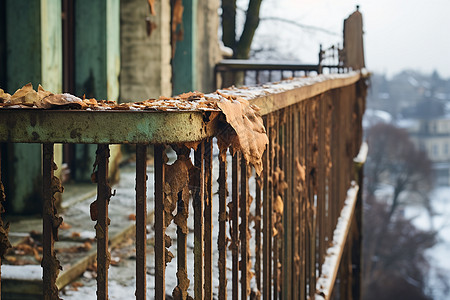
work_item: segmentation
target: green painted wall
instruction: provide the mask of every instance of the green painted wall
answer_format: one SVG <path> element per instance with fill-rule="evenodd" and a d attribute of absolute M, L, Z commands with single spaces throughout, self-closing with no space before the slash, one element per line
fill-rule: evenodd
<path fill-rule="evenodd" d="M 12 93 L 30 81 L 36 90 L 39 84 L 53 92 L 62 92 L 62 37 L 61 0 L 2 0 L 0 7 L 5 9 L 0 14 L 6 16 L 0 23 L 0 32 L 3 31 L 0 53 L 3 57 L 0 66 L 7 65 L 2 70 L 2 88 Z M 75 76 L 76 94 L 101 99 L 117 100 L 119 93 L 118 75 L 120 70 L 119 23 L 119 0 L 77 0 L 75 4 Z M 12 213 L 40 213 L 42 201 L 41 168 L 41 144 L 10 144 L 5 147 L 3 169 L 7 195 L 7 212 Z M 89 181 L 95 157 L 96 145 L 76 145 L 76 160 L 80 167 L 75 175 L 76 180 Z M 116 164 L 120 155 L 119 146 L 111 146 L 111 163 Z M 55 163 L 62 165 L 62 145 L 55 145 Z"/>
<path fill-rule="evenodd" d="M 177 41 L 175 55 L 172 61 L 172 72 L 173 94 L 175 95 L 186 92 L 193 91 L 196 89 L 197 82 L 196 67 L 196 49 L 197 39 L 196 35 L 197 13 L 197 0 L 184 0 L 183 3 L 184 8 L 183 13 L 183 29 L 184 31 L 183 40 Z"/>
<path fill-rule="evenodd" d="M 38 84 L 42 84 L 46 89 L 58 92 L 61 90 L 62 78 L 61 7 L 61 0 L 6 0 L 5 18 L 6 64 L 5 89 L 11 93 L 29 82 L 37 89 Z M 42 200 L 41 191 L 41 145 L 35 144 L 11 144 L 6 147 L 6 163 L 5 170 L 8 175 L 5 181 L 7 196 L 7 212 L 12 213 L 40 213 Z"/>
<path fill-rule="evenodd" d="M 118 100 L 119 92 L 119 85 L 118 78 L 120 70 L 120 19 L 119 14 L 120 0 L 76 0 L 75 5 L 75 94 L 79 96 L 94 97 L 98 99 Z M 95 157 L 96 145 L 75 145 L 76 157 L 76 169 L 74 177 L 77 181 L 90 181 L 90 177 L 92 172 L 92 166 L 95 161 Z M 112 154 L 118 151 L 111 151 Z M 115 157 L 109 159 L 113 161 Z"/>

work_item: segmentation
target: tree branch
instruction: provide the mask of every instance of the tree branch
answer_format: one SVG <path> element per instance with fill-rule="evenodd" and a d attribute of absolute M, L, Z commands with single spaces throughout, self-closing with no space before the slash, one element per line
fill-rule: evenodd
<path fill-rule="evenodd" d="M 244 28 L 242 34 L 236 47 L 235 57 L 241 59 L 247 59 L 249 56 L 250 48 L 254 35 L 259 24 L 259 18 L 260 8 L 262 0 L 250 0 L 248 6 Z"/>
<path fill-rule="evenodd" d="M 263 17 L 265 18 L 260 18 L 260 21 L 277 21 L 286 23 L 303 29 L 315 31 L 319 31 L 330 35 L 336 36 L 340 36 L 341 35 L 337 33 L 323 28 L 309 25 L 302 24 L 295 21 L 282 18 L 278 17 Z"/>
<path fill-rule="evenodd" d="M 222 40 L 225 46 L 232 48 L 234 50 L 236 46 L 236 32 L 235 34 L 236 28 L 236 0 L 222 0 Z"/>

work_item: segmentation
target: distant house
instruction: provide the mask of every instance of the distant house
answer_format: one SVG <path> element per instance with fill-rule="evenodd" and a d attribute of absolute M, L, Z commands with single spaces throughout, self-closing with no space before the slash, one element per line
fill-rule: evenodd
<path fill-rule="evenodd" d="M 0 88 L 11 93 L 29 82 L 37 89 L 39 83 L 47 90 L 57 93 L 68 92 L 75 95 L 119 101 L 137 101 L 195 90 L 212 91 L 214 66 L 221 58 L 218 37 L 219 18 L 218 14 L 219 0 L 182 1 L 178 0 L 151 1 L 143 0 L 76 0 L 31 1 L 27 0 L 0 0 Z M 40 213 L 42 200 L 40 179 L 41 173 L 41 146 L 37 144 L 2 144 L 2 177 L 8 196 L 7 211 L 12 214 Z M 89 181 L 95 159 L 96 145 L 55 145 L 55 162 L 60 166 L 55 175 L 76 182 Z M 120 157 L 120 146 L 111 146 L 110 175 L 114 176 Z"/>
<path fill-rule="evenodd" d="M 415 121 L 415 126 L 410 126 L 407 128 L 412 138 L 416 145 L 427 152 L 428 156 L 433 163 L 433 167 L 436 173 L 437 185 L 450 185 L 450 118 L 446 117 L 440 117 L 442 118 L 430 119 L 423 119 Z"/>

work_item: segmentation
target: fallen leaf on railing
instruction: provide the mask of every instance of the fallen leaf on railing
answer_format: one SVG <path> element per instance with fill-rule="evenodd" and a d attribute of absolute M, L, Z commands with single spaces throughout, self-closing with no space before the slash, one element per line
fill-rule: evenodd
<path fill-rule="evenodd" d="M 37 105 L 35 105 L 39 108 L 51 109 L 52 108 L 63 108 L 80 109 L 84 107 L 85 105 L 83 101 L 81 99 L 70 94 L 52 94 L 42 99 L 42 101 Z"/>
<path fill-rule="evenodd" d="M 248 101 L 241 98 L 226 95 L 222 95 L 218 92 L 224 99 L 220 100 L 217 104 L 224 114 L 227 122 L 233 128 L 235 133 L 225 130 L 218 134 L 218 139 L 222 139 L 223 143 L 232 145 L 233 151 L 240 150 L 247 162 L 253 165 L 257 174 L 260 175 L 262 171 L 262 156 L 268 143 L 268 138 L 263 123 L 262 119 L 258 112 Z"/>
<path fill-rule="evenodd" d="M 39 83 L 37 94 L 38 92 L 38 96 L 40 101 L 46 97 L 52 95 L 52 93 L 48 91 L 44 90 L 44 89 Z"/>
<path fill-rule="evenodd" d="M 19 89 L 11 96 L 9 101 L 11 105 L 21 104 L 29 106 L 33 106 L 34 104 L 35 103 L 39 101 L 39 98 L 37 92 L 33 90 L 32 84 L 28 83 L 20 89 Z"/>
<path fill-rule="evenodd" d="M 11 95 L 3 91 L 5 90 L 1 89 L 0 90 L 0 103 L 5 103 L 10 100 L 11 96 Z"/>

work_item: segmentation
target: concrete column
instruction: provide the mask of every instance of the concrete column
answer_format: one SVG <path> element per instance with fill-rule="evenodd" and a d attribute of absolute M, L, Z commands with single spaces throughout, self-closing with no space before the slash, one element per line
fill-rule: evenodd
<path fill-rule="evenodd" d="M 171 77 L 172 70 L 170 63 L 171 57 L 170 34 L 170 17 L 171 13 L 170 4 L 170 0 L 163 0 L 155 1 L 155 15 L 151 15 L 147 1 L 137 0 L 123 0 L 120 5 L 121 55 L 120 98 L 122 102 L 136 101 L 140 101 L 161 96 L 171 96 L 172 92 Z"/>
<path fill-rule="evenodd" d="M 222 60 L 219 44 L 218 32 L 219 24 L 219 19 L 218 10 L 220 6 L 220 0 L 197 0 L 197 12 L 196 21 L 197 19 L 196 50 L 197 62 L 195 65 L 195 71 L 197 76 L 195 89 L 204 92 L 214 92 L 214 67 L 218 61 Z"/>

